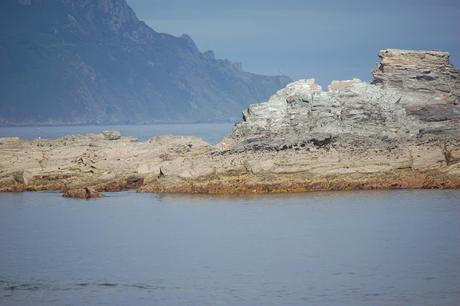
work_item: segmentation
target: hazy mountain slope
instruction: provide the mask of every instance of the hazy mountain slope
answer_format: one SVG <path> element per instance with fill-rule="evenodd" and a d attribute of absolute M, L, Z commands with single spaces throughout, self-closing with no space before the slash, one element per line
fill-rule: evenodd
<path fill-rule="evenodd" d="M 1 0 L 0 8 L 0 124 L 53 123 L 98 123 L 188 121 L 209 121 L 239 118 L 241 109 L 249 103 L 263 100 L 290 81 L 288 77 L 268 77 L 241 71 L 240 65 L 224 60 L 216 60 L 212 52 L 201 53 L 189 36 L 176 37 L 156 32 L 137 19 L 134 13 L 124 0 Z"/>

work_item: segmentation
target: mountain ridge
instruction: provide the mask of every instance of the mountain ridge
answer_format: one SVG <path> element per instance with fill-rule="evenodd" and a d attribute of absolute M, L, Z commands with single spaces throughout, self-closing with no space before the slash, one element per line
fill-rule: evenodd
<path fill-rule="evenodd" d="M 201 52 L 190 37 L 185 34 L 179 37 L 157 32 L 138 19 L 125 0 L 83 0 L 79 1 L 61 0 L 5 0 L 0 3 L 0 89 L 2 93 L 0 99 L 0 125 L 48 124 L 103 124 L 212 121 L 231 121 L 239 118 L 241 109 L 250 103 L 266 99 L 275 91 L 291 81 L 288 77 L 280 76 L 267 77 L 243 71 L 240 64 L 221 59 L 216 59 L 212 51 Z"/>

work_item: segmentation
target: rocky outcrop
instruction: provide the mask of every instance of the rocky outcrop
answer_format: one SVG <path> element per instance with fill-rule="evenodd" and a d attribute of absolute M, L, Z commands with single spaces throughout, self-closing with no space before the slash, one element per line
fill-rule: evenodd
<path fill-rule="evenodd" d="M 460 116 L 460 106 L 458 106 L 460 95 L 460 73 L 449 62 L 449 56 L 448 52 L 432 51 L 393 50 L 382 50 L 379 55 L 382 59 L 378 66 L 373 72 L 375 79 L 373 83 L 379 85 L 385 89 L 393 88 L 402 93 L 404 105 L 408 114 L 413 115 L 419 119 L 426 122 L 434 122 L 450 120 L 459 120 Z"/>
<path fill-rule="evenodd" d="M 98 192 L 91 188 L 87 187 L 83 188 L 79 188 L 66 190 L 62 193 L 64 197 L 72 198 L 85 199 L 89 199 L 101 197 L 101 193 Z"/>
<path fill-rule="evenodd" d="M 42 140 L 28 141 L 12 138 L 0 138 L 0 191 L 57 189 L 65 191 L 67 196 L 87 198 L 105 191 L 116 191 L 133 188 L 146 192 L 226 193 L 399 188 L 460 188 L 460 145 L 459 72 L 449 64 L 447 53 L 435 51 L 384 50 L 379 53 L 382 59 L 374 73 L 375 79 L 371 84 L 359 80 L 333 81 L 325 91 L 312 80 L 303 80 L 292 83 L 272 96 L 268 102 L 251 105 L 243 114 L 243 121 L 237 124 L 231 134 L 214 147 L 195 137 L 155 137 L 144 143 L 112 132 L 83 136 L 71 136 L 49 141 Z"/>
<path fill-rule="evenodd" d="M 357 79 L 345 81 L 333 81 L 329 86 L 327 91 L 322 91 L 320 86 L 314 83 L 313 79 L 294 82 L 276 93 L 268 102 L 252 105 L 243 113 L 243 122 L 238 124 L 230 137 L 242 149 L 253 147 L 270 147 L 282 145 L 292 146 L 310 142 L 322 142 L 326 140 L 341 143 L 362 139 L 368 144 L 392 141 L 400 143 L 428 138 L 445 139 L 458 138 L 458 129 L 460 117 L 460 73 L 449 64 L 447 52 L 429 51 L 384 50 L 379 53 L 382 60 L 374 71 L 375 80 L 370 84 Z"/>
<path fill-rule="evenodd" d="M 144 142 L 139 142 L 133 137 L 112 137 L 120 133 L 106 131 L 99 134 L 92 134 L 84 136 L 68 136 L 54 140 L 38 140 L 30 141 L 13 138 L 0 138 L 0 191 L 64 190 L 66 196 L 84 198 L 97 197 L 99 192 L 110 191 L 118 191 L 140 187 L 144 182 L 144 177 L 164 175 L 165 171 L 161 167 L 168 167 L 169 163 L 181 161 L 209 151 L 210 146 L 199 138 L 193 137 L 178 137 L 168 136 L 156 137 Z"/>
<path fill-rule="evenodd" d="M 393 88 L 412 93 L 420 92 L 430 94 L 437 93 L 439 97 L 450 98 L 451 102 L 460 97 L 459 79 L 460 77 L 459 71 L 454 69 L 453 65 L 449 64 L 449 53 L 438 51 L 423 51 L 401 50 L 387 49 L 379 52 L 379 57 L 382 59 L 373 73 L 374 79 L 373 83 L 382 85 L 385 88 Z"/>

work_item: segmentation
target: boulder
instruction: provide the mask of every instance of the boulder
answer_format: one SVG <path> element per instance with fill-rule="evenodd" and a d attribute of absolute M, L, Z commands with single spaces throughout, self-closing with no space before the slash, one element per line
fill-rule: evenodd
<path fill-rule="evenodd" d="M 118 131 L 102 131 L 101 133 L 103 136 L 105 140 L 119 140 L 121 137 L 121 133 Z"/>
<path fill-rule="evenodd" d="M 102 194 L 89 187 L 84 187 L 86 188 L 79 188 L 71 189 L 64 191 L 63 196 L 66 197 L 71 198 L 86 199 L 97 198 L 102 196 Z"/>

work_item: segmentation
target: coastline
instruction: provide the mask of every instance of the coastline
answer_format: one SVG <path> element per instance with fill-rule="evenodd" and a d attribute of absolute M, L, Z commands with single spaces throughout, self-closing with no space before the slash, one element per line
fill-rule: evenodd
<path fill-rule="evenodd" d="M 271 193 L 339 190 L 428 188 L 460 188 L 460 142 L 413 144 L 405 148 L 369 148 L 352 151 L 335 143 L 319 147 L 312 143 L 302 147 L 277 150 L 266 149 L 238 152 L 222 149 L 222 143 L 212 146 L 195 137 L 165 136 L 155 137 L 149 141 L 139 142 L 129 137 L 123 137 L 113 140 L 104 139 L 102 133 L 89 136 L 75 136 L 52 140 L 36 140 L 32 141 L 12 139 L 8 142 L 1 140 L 2 169 L 6 169 L 10 175 L 0 178 L 0 191 L 7 192 L 58 190 L 68 197 L 89 198 L 101 196 L 105 192 L 110 192 L 135 189 L 141 192 L 229 194 L 244 193 Z"/>
<path fill-rule="evenodd" d="M 88 198 L 101 196 L 103 192 L 133 189 L 143 192 L 209 193 L 216 194 L 319 191 L 332 190 L 423 188 L 460 188 L 460 72 L 449 63 L 449 54 L 445 52 L 400 50 L 389 49 L 380 51 L 381 61 L 373 72 L 374 80 L 370 83 L 357 80 L 333 81 L 325 91 L 313 79 L 296 81 L 275 93 L 267 102 L 250 105 L 243 113 L 243 120 L 235 125 L 231 133 L 214 146 L 197 137 L 189 136 L 157 136 L 143 142 L 133 137 L 123 137 L 117 131 L 106 131 L 96 134 L 67 136 L 53 140 L 23 140 L 16 137 L 0 138 L 0 192 L 47 190 L 61 190 L 67 197 Z"/>

